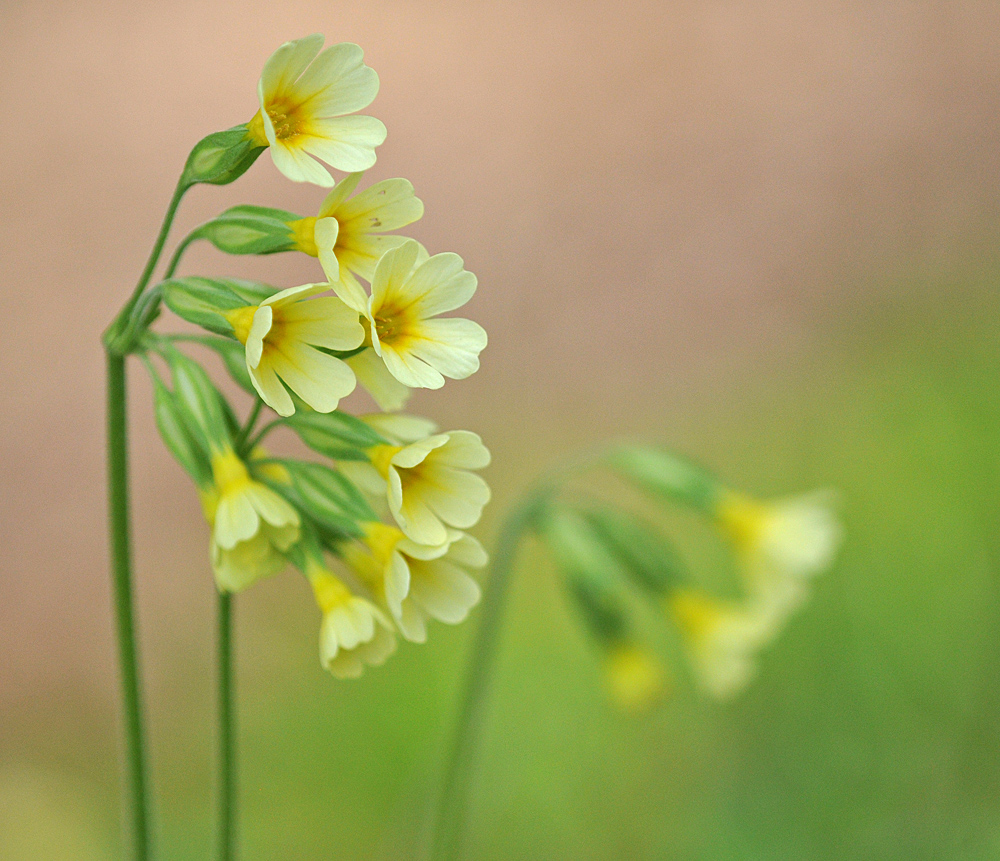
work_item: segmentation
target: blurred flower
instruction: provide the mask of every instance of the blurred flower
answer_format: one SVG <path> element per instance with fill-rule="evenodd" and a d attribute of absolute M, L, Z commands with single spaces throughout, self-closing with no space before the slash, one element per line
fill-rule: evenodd
<path fill-rule="evenodd" d="M 312 586 L 317 603 L 323 614 L 320 633 L 320 662 L 337 678 L 355 678 L 361 675 L 365 665 L 379 666 L 395 651 L 396 642 L 391 623 L 384 613 L 370 601 L 354 593 L 318 559 L 310 558 L 306 566 L 306 574 Z"/>
<path fill-rule="evenodd" d="M 678 590 L 668 598 L 668 609 L 678 624 L 698 683 L 712 696 L 721 699 L 736 695 L 752 680 L 757 670 L 755 654 L 779 632 L 782 619 L 766 605 L 743 604 L 719 600 L 693 590 Z"/>
<path fill-rule="evenodd" d="M 437 389 L 444 385 L 444 378 L 465 379 L 479 368 L 478 354 L 486 347 L 487 337 L 481 326 L 470 320 L 459 318 L 436 319 L 437 315 L 459 308 L 471 298 L 477 286 L 476 276 L 464 269 L 462 258 L 452 253 L 439 254 L 421 261 L 421 248 L 415 240 L 407 240 L 397 248 L 387 251 L 378 262 L 373 276 L 371 297 L 363 305 L 360 298 L 346 294 L 342 297 L 366 318 L 372 346 L 394 378 L 408 387 Z"/>
<path fill-rule="evenodd" d="M 245 464 L 231 448 L 213 453 L 211 461 L 213 483 L 200 491 L 200 496 L 205 516 L 212 528 L 210 551 L 216 583 L 220 591 L 230 592 L 240 591 L 260 579 L 278 572 L 287 562 L 284 554 L 299 538 L 300 517 L 294 508 L 274 491 L 251 477 Z"/>
<path fill-rule="evenodd" d="M 604 668 L 606 689 L 610 698 L 624 711 L 639 712 L 648 708 L 665 694 L 666 686 L 666 674 L 662 665 L 650 651 L 634 643 L 623 641 L 610 647 L 605 656 Z"/>
<path fill-rule="evenodd" d="M 349 545 L 343 548 L 343 557 L 346 563 L 380 593 L 404 636 L 410 641 L 423 643 L 426 639 L 426 621 L 431 618 L 450 624 L 461 623 L 481 597 L 480 588 L 464 569 L 483 567 L 489 559 L 486 552 L 475 538 L 455 530 L 448 530 L 446 541 L 438 545 L 421 545 L 405 537 L 399 529 L 378 522 L 365 525 L 364 549 Z"/>
<path fill-rule="evenodd" d="M 308 181 L 326 187 L 335 185 L 332 176 L 315 158 L 345 172 L 366 170 L 376 162 L 375 148 L 385 140 L 387 130 L 380 120 L 366 116 L 346 116 L 366 107 L 375 99 L 379 85 L 377 73 L 363 63 L 363 51 L 359 46 L 348 43 L 336 44 L 319 53 L 324 40 L 320 33 L 285 43 L 265 63 L 258 86 L 260 108 L 247 125 L 247 136 L 255 145 L 269 147 L 276 168 L 292 181 Z"/>
<path fill-rule="evenodd" d="M 355 384 L 354 374 L 344 362 L 318 349 L 351 350 L 360 345 L 365 335 L 355 313 L 336 297 L 310 298 L 328 289 L 328 284 L 307 284 L 278 292 L 257 305 L 244 306 L 224 313 L 238 340 L 245 345 L 247 368 L 254 386 L 262 399 L 280 415 L 289 416 L 295 412 L 295 406 L 283 383 L 316 411 L 325 413 L 335 410 L 341 398 L 353 391 Z"/>
<path fill-rule="evenodd" d="M 383 361 L 375 352 L 373 348 L 369 347 L 344 360 L 354 372 L 359 383 L 369 392 L 379 408 L 388 412 L 393 412 L 403 409 L 410 397 L 412 390 L 400 382 L 391 374 Z"/>
<path fill-rule="evenodd" d="M 312 256 L 318 256 L 327 278 L 339 295 L 359 311 L 367 306 L 367 295 L 356 278 L 360 277 L 371 283 L 378 261 L 385 252 L 406 242 L 406 237 L 386 234 L 419 220 L 425 211 L 421 200 L 415 197 L 412 184 L 407 180 L 399 178 L 378 182 L 353 197 L 349 197 L 364 174 L 352 173 L 339 182 L 324 200 L 317 216 L 292 221 L 289 225 L 298 249 Z"/>
<path fill-rule="evenodd" d="M 753 599 L 771 605 L 771 610 L 790 612 L 805 599 L 807 579 L 830 566 L 842 539 L 842 531 L 834 511 L 834 495 L 829 491 L 822 490 L 798 496 L 772 501 L 759 501 L 731 491 L 720 496 L 715 512 L 718 522 L 732 541 L 742 565 L 748 593 Z"/>
<path fill-rule="evenodd" d="M 486 467 L 490 461 L 490 454 L 477 435 L 466 430 L 433 435 L 407 445 L 379 445 L 369 450 L 370 461 L 385 490 L 390 511 L 403 533 L 415 543 L 427 545 L 440 545 L 448 540 L 448 526 L 465 530 L 478 522 L 483 508 L 490 498 L 490 489 L 482 478 L 468 471 Z M 364 470 L 368 475 L 359 475 L 360 469 L 350 474 L 368 489 L 378 480 L 371 470 Z"/>

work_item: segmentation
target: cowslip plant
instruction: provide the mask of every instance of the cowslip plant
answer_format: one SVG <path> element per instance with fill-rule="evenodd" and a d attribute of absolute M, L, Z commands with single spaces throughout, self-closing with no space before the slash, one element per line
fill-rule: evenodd
<path fill-rule="evenodd" d="M 377 118 L 357 114 L 372 104 L 380 83 L 357 45 L 342 43 L 322 50 L 323 36 L 314 35 L 282 45 L 266 62 L 258 85 L 258 109 L 248 122 L 203 138 L 189 154 L 146 265 L 131 295 L 103 336 L 107 365 L 108 470 L 112 571 L 123 697 L 133 857 L 150 859 L 146 748 L 133 606 L 126 417 L 126 359 L 136 356 L 152 378 L 154 418 L 166 447 L 191 478 L 208 525 L 208 557 L 218 594 L 218 858 L 232 859 L 235 849 L 235 772 L 232 595 L 292 567 L 307 580 L 317 603 L 320 664 L 336 678 L 354 678 L 391 657 L 399 639 L 425 643 L 432 622 L 459 624 L 486 594 L 454 742 L 445 763 L 433 847 L 442 858 L 457 852 L 465 779 L 492 664 L 505 594 L 518 544 L 531 532 L 548 546 L 568 594 L 604 655 L 608 692 L 624 708 L 644 707 L 662 691 L 664 674 L 656 657 L 636 633 L 623 592 L 633 588 L 655 599 L 685 639 L 693 671 L 706 690 L 721 697 L 735 692 L 752 677 L 754 656 L 805 597 L 804 579 L 828 565 L 837 545 L 838 530 L 825 497 L 805 497 L 779 504 L 762 503 L 727 488 L 706 472 L 664 451 L 633 446 L 611 448 L 598 459 L 658 497 L 690 506 L 712 519 L 733 543 L 747 576 L 745 600 L 722 602 L 685 584 L 679 557 L 661 533 L 618 507 L 560 494 L 573 469 L 544 481 L 506 518 L 485 592 L 476 578 L 489 556 L 472 534 L 491 495 L 479 472 L 491 462 L 480 436 L 465 430 L 441 431 L 432 421 L 400 412 L 413 388 L 436 389 L 477 372 L 487 333 L 473 320 L 451 315 L 472 299 L 478 281 L 455 252 L 432 253 L 399 231 L 423 217 L 423 205 L 405 178 L 363 185 L 387 129 Z M 265 149 L 287 179 L 331 188 L 313 217 L 257 205 L 233 205 L 179 241 L 159 280 L 153 280 L 180 201 L 195 184 L 226 185 L 240 179 Z M 199 239 L 230 255 L 306 254 L 317 259 L 317 281 L 285 288 L 243 279 L 177 274 L 187 248 Z M 205 368 L 184 349 L 192 344 L 213 350 L 250 403 L 242 408 L 230 402 Z M 272 453 L 266 446 L 268 435 L 280 426 L 292 430 L 314 454 L 309 460 Z M 383 412 L 353 416 L 340 406 L 360 382 Z M 204 332 L 179 334 L 162 325 L 164 309 Z"/>

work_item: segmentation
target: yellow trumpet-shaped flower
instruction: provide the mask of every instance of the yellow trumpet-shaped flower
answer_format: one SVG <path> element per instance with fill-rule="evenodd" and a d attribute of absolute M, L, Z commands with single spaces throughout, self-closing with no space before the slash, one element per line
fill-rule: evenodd
<path fill-rule="evenodd" d="M 259 110 L 247 125 L 247 135 L 256 145 L 269 147 L 275 166 L 289 179 L 329 187 L 335 185 L 332 176 L 316 159 L 320 159 L 336 169 L 349 172 L 366 170 L 376 162 L 375 148 L 385 141 L 386 129 L 382 122 L 372 117 L 349 115 L 368 106 L 378 93 L 379 81 L 375 71 L 363 63 L 363 51 L 359 46 L 348 43 L 336 44 L 319 53 L 324 40 L 322 35 L 314 34 L 305 38 L 285 43 L 266 61 L 258 86 Z"/>
<path fill-rule="evenodd" d="M 212 530 L 210 550 L 213 569 L 218 589 L 225 592 L 240 591 L 259 579 L 277 573 L 287 562 L 284 553 L 299 539 L 300 519 L 294 508 L 274 491 L 251 478 L 246 465 L 231 448 L 214 453 L 211 462 L 214 483 L 201 491 L 203 510 Z"/>
<path fill-rule="evenodd" d="M 438 545 L 421 545 L 409 539 L 397 528 L 379 523 L 370 523 L 365 526 L 364 549 L 352 544 L 344 549 L 344 560 L 383 597 L 400 630 L 409 641 L 426 642 L 426 624 L 429 617 L 450 624 L 456 624 L 464 620 L 481 595 L 480 587 L 464 569 L 483 567 L 489 559 L 486 552 L 475 538 L 455 530 L 448 530 L 446 541 Z"/>
<path fill-rule="evenodd" d="M 367 304 L 367 295 L 357 279 L 362 278 L 369 282 L 373 279 L 377 262 L 385 252 L 405 242 L 407 237 L 386 234 L 419 220 L 423 215 L 424 207 L 409 181 L 400 178 L 384 180 L 351 197 L 363 174 L 359 172 L 347 176 L 336 185 L 323 202 L 316 217 L 300 219 L 289 224 L 297 248 L 305 253 L 318 257 L 328 280 L 339 295 L 360 312 Z"/>
<path fill-rule="evenodd" d="M 806 494 L 772 501 L 760 501 L 732 492 L 725 493 L 717 503 L 716 514 L 719 523 L 732 542 L 741 564 L 748 593 L 752 600 L 768 605 L 774 612 L 788 615 L 806 599 L 808 579 L 831 565 L 842 538 L 842 531 L 835 514 L 835 500 L 831 492 L 822 490 Z"/>
<path fill-rule="evenodd" d="M 679 590 L 668 598 L 668 610 L 679 625 L 697 682 L 712 696 L 722 699 L 736 695 L 752 680 L 757 670 L 756 653 L 779 633 L 783 618 L 773 607 L 763 604 L 742 604 L 730 601 L 721 601 L 692 590 Z"/>
<path fill-rule="evenodd" d="M 335 410 L 341 398 L 354 391 L 355 375 L 344 362 L 317 349 L 350 350 L 359 346 L 365 335 L 356 314 L 339 299 L 333 296 L 310 298 L 328 289 L 328 284 L 307 284 L 278 292 L 257 305 L 246 306 L 226 312 L 226 317 L 232 325 L 236 337 L 246 346 L 246 363 L 253 385 L 263 400 L 282 416 L 293 415 L 295 408 L 285 384 L 316 411 L 325 413 Z"/>
<path fill-rule="evenodd" d="M 490 463 L 490 454 L 477 435 L 466 430 L 434 435 L 405 445 L 381 445 L 369 450 L 371 464 L 383 480 L 390 512 L 404 534 L 414 542 L 425 545 L 442 545 L 448 540 L 448 527 L 466 529 L 478 522 L 483 508 L 490 498 L 490 489 L 483 479 L 469 471 L 483 468 Z M 371 486 L 371 481 L 364 481 L 365 486 Z"/>
<path fill-rule="evenodd" d="M 316 559 L 310 559 L 306 567 L 306 574 L 312 586 L 317 603 L 323 614 L 320 633 L 320 662 L 337 678 L 354 678 L 361 675 L 365 665 L 379 666 L 395 651 L 396 642 L 391 623 L 384 613 L 370 601 L 354 593 L 338 578 Z"/>
<path fill-rule="evenodd" d="M 366 318 L 369 337 L 374 350 L 397 381 L 411 388 L 441 388 L 445 378 L 464 379 L 479 369 L 479 353 L 487 344 L 486 332 L 476 322 L 460 318 L 437 318 L 440 314 L 459 308 L 471 298 L 477 286 L 476 276 L 464 269 L 462 258 L 452 253 L 445 253 L 422 259 L 421 245 L 413 240 L 406 240 L 399 246 L 384 253 L 376 266 L 372 284 L 372 294 L 362 306 L 360 297 L 345 292 L 341 297 Z"/>

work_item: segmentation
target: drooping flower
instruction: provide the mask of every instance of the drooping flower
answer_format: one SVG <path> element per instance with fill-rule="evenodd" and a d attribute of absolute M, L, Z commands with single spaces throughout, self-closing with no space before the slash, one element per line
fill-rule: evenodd
<path fill-rule="evenodd" d="M 210 554 L 217 587 L 224 592 L 240 591 L 260 579 L 278 572 L 288 563 L 284 553 L 299 539 L 300 519 L 294 508 L 274 491 L 251 477 L 246 465 L 230 447 L 213 454 L 211 461 L 213 484 L 201 490 L 200 495 L 205 516 L 212 528 Z"/>
<path fill-rule="evenodd" d="M 668 609 L 678 624 L 697 682 L 712 696 L 722 699 L 738 694 L 753 678 L 757 671 L 756 657 L 759 650 L 774 638 L 780 630 L 784 617 L 774 606 L 755 602 L 741 603 L 719 600 L 693 590 L 678 590 L 668 598 Z"/>
<path fill-rule="evenodd" d="M 383 481 L 390 512 L 405 535 L 417 544 L 440 545 L 448 540 L 448 527 L 465 530 L 478 522 L 483 508 L 490 498 L 490 489 L 483 479 L 469 471 L 483 468 L 490 463 L 490 454 L 477 435 L 466 430 L 433 435 L 407 445 L 381 445 L 369 450 L 370 463 Z M 371 486 L 370 478 L 364 485 Z"/>
<path fill-rule="evenodd" d="M 419 243 L 407 240 L 397 247 L 384 253 L 376 266 L 372 283 L 372 294 L 362 306 L 359 298 L 345 292 L 342 298 L 366 317 L 369 337 L 373 348 L 396 380 L 411 388 L 441 388 L 446 378 L 464 379 L 479 369 L 479 353 L 487 344 L 486 332 L 476 322 L 461 318 L 439 318 L 438 315 L 461 307 L 472 297 L 477 285 L 476 277 L 464 269 L 462 258 L 452 253 L 438 254 L 423 260 Z"/>
<path fill-rule="evenodd" d="M 320 659 L 322 665 L 338 678 L 355 678 L 361 675 L 365 665 L 379 666 L 395 651 L 396 643 L 391 622 L 377 606 L 362 596 L 355 594 L 318 559 L 310 558 L 306 566 L 306 574 L 312 586 L 317 603 L 323 615 L 319 639 Z"/>
<path fill-rule="evenodd" d="M 407 180 L 399 178 L 381 181 L 350 198 L 364 173 L 359 172 L 348 175 L 336 185 L 323 202 L 316 217 L 302 218 L 289 224 L 297 248 L 307 254 L 318 257 L 328 280 L 334 285 L 337 293 L 356 309 L 365 309 L 368 295 L 358 282 L 358 276 L 371 283 L 378 261 L 385 252 L 405 242 L 407 237 L 387 234 L 421 219 L 424 211 L 423 202 L 415 196 L 412 184 Z"/>
<path fill-rule="evenodd" d="M 446 541 L 438 545 L 423 545 L 410 540 L 398 528 L 379 523 L 366 524 L 363 546 L 351 545 L 344 548 L 344 560 L 382 596 L 403 635 L 412 642 L 426 642 L 426 621 L 431 618 L 450 624 L 456 624 L 464 620 L 481 595 L 480 588 L 465 569 L 483 567 L 488 560 L 487 554 L 477 540 L 456 530 L 448 530 Z"/>
<path fill-rule="evenodd" d="M 805 599 L 807 580 L 830 566 L 841 541 L 842 531 L 835 514 L 833 494 L 822 490 L 793 497 L 771 501 L 760 501 L 730 491 L 722 496 L 716 506 L 716 518 L 732 542 L 742 567 L 748 593 L 751 599 L 770 605 L 774 611 L 791 612 Z"/>
<path fill-rule="evenodd" d="M 382 122 L 370 116 L 349 115 L 366 107 L 375 99 L 379 85 L 377 73 L 363 62 L 363 51 L 359 46 L 348 43 L 336 44 L 319 53 L 324 40 L 320 33 L 285 43 L 265 63 L 258 86 L 259 110 L 247 125 L 247 135 L 256 145 L 269 147 L 275 166 L 289 179 L 330 187 L 334 181 L 328 170 L 314 159 L 321 160 L 338 170 L 348 172 L 368 170 L 376 161 L 375 148 L 385 141 L 386 129 Z"/>
<path fill-rule="evenodd" d="M 350 350 L 359 346 L 365 335 L 355 313 L 335 296 L 311 298 L 328 289 L 328 284 L 307 284 L 278 292 L 257 305 L 246 306 L 229 311 L 225 315 L 233 327 L 235 335 L 246 347 L 246 363 L 253 385 L 263 400 L 283 417 L 293 414 L 295 407 L 285 385 L 316 411 L 325 413 L 335 410 L 341 398 L 354 391 L 355 375 L 344 362 L 317 349 Z"/>

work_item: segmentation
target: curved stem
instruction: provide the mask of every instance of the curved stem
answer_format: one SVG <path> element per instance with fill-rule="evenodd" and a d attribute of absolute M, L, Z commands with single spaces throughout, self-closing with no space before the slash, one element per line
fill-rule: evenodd
<path fill-rule="evenodd" d="M 148 790 L 145 762 L 145 746 L 131 580 L 131 553 L 127 434 L 125 357 L 107 349 L 107 440 L 109 515 L 114 603 L 123 703 L 129 809 L 135 861 L 145 861 L 151 856 L 148 819 Z"/>
<path fill-rule="evenodd" d="M 163 275 L 163 281 L 171 278 L 175 272 L 184 253 L 191 243 L 198 238 L 197 229 L 189 234 L 179 243 L 174 252 Z"/>
<path fill-rule="evenodd" d="M 250 413 L 235 442 L 236 451 L 242 456 L 244 452 L 251 451 L 252 447 L 247 447 L 247 441 L 257 421 L 263 406 L 263 401 L 258 397 L 255 401 Z"/>
<path fill-rule="evenodd" d="M 219 592 L 217 602 L 218 713 L 218 773 L 217 778 L 218 830 L 218 861 L 231 861 L 235 856 L 235 827 L 236 819 L 234 703 L 232 635 L 232 597 L 229 593 Z"/>
<path fill-rule="evenodd" d="M 160 256 L 178 207 L 183 196 L 192 184 L 182 176 L 179 180 L 169 204 L 158 234 L 144 268 L 130 298 L 124 305 L 105 335 L 105 343 L 119 353 L 127 353 L 131 347 L 130 343 L 118 344 L 114 343 L 127 324 L 140 297 L 148 284 Z"/>
<path fill-rule="evenodd" d="M 471 773 L 481 726 L 485 713 L 505 604 L 520 540 L 530 526 L 545 492 L 539 491 L 528 496 L 508 517 L 502 526 L 480 609 L 480 620 L 473 644 L 463 692 L 461 697 L 455 733 L 445 766 L 433 831 L 432 858 L 443 861 L 457 858 L 461 846 Z"/>
<path fill-rule="evenodd" d="M 271 430 L 283 423 L 283 418 L 277 418 L 264 425 L 253 437 L 253 438 L 245 443 L 244 448 L 247 451 L 252 451 L 264 438 Z"/>

